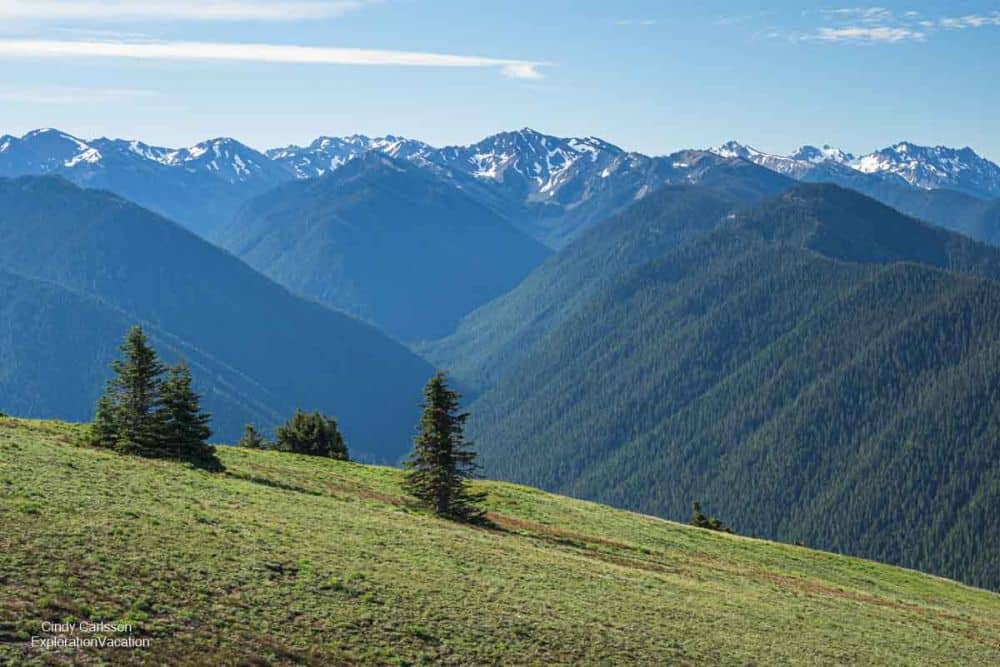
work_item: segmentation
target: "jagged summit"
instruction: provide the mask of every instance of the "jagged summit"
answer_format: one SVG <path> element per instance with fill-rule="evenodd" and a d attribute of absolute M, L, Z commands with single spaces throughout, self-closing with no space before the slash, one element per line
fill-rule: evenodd
<path fill-rule="evenodd" d="M 809 145 L 805 145 L 801 147 L 794 152 L 789 157 L 796 160 L 802 160 L 815 163 L 830 161 L 840 164 L 846 164 L 852 162 L 855 158 L 853 155 L 838 148 L 825 144 L 820 147 Z"/>
<path fill-rule="evenodd" d="M 858 157 L 827 144 L 819 148 L 807 144 L 788 156 L 769 154 L 735 141 L 730 141 L 710 150 L 721 156 L 747 159 L 790 176 L 801 178 L 817 165 L 827 168 L 842 166 L 862 174 L 899 178 L 914 187 L 926 190 L 941 189 L 954 190 L 985 199 L 1000 197 L 1000 166 L 980 156 L 968 146 L 959 149 L 942 146 L 922 146 L 906 140 Z"/>

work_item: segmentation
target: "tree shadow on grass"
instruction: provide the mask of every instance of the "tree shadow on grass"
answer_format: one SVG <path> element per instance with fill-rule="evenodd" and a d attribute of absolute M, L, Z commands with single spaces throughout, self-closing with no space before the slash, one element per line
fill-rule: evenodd
<path fill-rule="evenodd" d="M 327 495 L 319 491 L 285 483 L 263 477 L 254 476 L 252 475 L 235 473 L 230 471 L 225 471 L 225 475 L 231 478 L 249 482 L 281 490 L 315 496 L 320 496 Z"/>

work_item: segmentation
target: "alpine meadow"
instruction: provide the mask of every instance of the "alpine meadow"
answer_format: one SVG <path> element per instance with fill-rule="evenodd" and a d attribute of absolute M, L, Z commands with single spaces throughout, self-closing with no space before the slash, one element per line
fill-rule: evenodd
<path fill-rule="evenodd" d="M 0 665 L 27 666 L 410 665 L 834 665 L 991 666 L 1000 664 L 1000 93 L 1000 9 L 986 0 L 822 6 L 768 0 L 750 10 L 742 3 L 476 3 L 387 0 L 210 0 L 169 3 L 132 0 L 0 1 Z"/>

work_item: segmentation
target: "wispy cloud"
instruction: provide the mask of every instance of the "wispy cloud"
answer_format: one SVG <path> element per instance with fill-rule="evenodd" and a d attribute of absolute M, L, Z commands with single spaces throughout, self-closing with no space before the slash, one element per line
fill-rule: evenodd
<path fill-rule="evenodd" d="M 127 20 L 216 21 L 250 22 L 255 21 L 297 21 L 333 18 L 362 8 L 374 0 L 0 0 L 0 19 L 77 20 Z"/>
<path fill-rule="evenodd" d="M 46 105 L 70 105 L 104 103 L 125 100 L 133 100 L 141 98 L 155 98 L 160 94 L 155 91 L 143 89 L 119 88 L 92 88 L 49 86 L 0 86 L 0 101 L 15 103 L 22 103 Z"/>
<path fill-rule="evenodd" d="M 878 23 L 889 20 L 893 17 L 893 13 L 884 7 L 865 7 L 843 8 L 822 10 L 822 13 L 830 16 L 848 18 L 865 23 Z"/>
<path fill-rule="evenodd" d="M 498 69 L 505 77 L 519 79 L 542 79 L 540 68 L 547 63 L 519 60 L 422 52 L 264 44 L 201 42 L 60 41 L 21 39 L 0 39 L 0 57 L 35 57 L 58 58 L 85 57 L 154 60 L 218 61 L 375 66 L 395 66 Z"/>
<path fill-rule="evenodd" d="M 800 32 L 787 35 L 794 41 L 817 41 L 837 43 L 874 44 L 895 44 L 909 42 L 922 42 L 935 33 L 940 31 L 995 26 L 1000 26 L 1000 10 L 985 14 L 973 14 L 955 17 L 931 17 L 912 10 L 897 12 L 878 6 L 828 9 L 818 12 L 827 24 L 804 33 Z"/>
<path fill-rule="evenodd" d="M 985 15 L 967 15 L 959 17 L 948 17 L 940 19 L 939 23 L 943 28 L 950 29 L 956 29 L 977 28 L 987 26 L 1000 26 L 1000 12 L 992 12 L 991 14 Z"/>
<path fill-rule="evenodd" d="M 818 29 L 810 38 L 823 41 L 834 42 L 859 42 L 882 43 L 895 43 L 905 41 L 923 41 L 926 35 L 922 32 L 903 27 L 869 26 L 847 26 L 837 28 L 823 27 Z"/>
<path fill-rule="evenodd" d="M 654 19 L 619 19 L 615 23 L 620 26 L 652 26 L 658 22 Z"/>

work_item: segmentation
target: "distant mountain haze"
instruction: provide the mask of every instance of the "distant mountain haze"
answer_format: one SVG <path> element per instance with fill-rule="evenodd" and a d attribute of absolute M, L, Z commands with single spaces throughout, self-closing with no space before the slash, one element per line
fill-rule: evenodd
<path fill-rule="evenodd" d="M 507 220 L 436 174 L 378 152 L 361 154 L 335 171 L 320 177 L 288 184 L 250 201 L 218 236 L 221 245 L 289 289 L 373 323 L 400 340 L 411 341 L 441 337 L 454 330 L 459 320 L 472 310 L 511 289 L 551 253 L 548 249 L 510 224 Z"/>
<path fill-rule="evenodd" d="M 250 413 L 265 430 L 298 407 L 323 410 L 341 419 L 345 433 L 357 454 L 391 462 L 407 451 L 421 388 L 432 367 L 371 326 L 290 293 L 234 257 L 163 218 L 112 194 L 81 189 L 58 177 L 27 177 L 0 180 L 0 269 L 33 281 L 45 281 L 84 298 L 85 304 L 104 313 L 96 324 L 104 336 L 128 321 L 148 325 L 155 337 L 169 341 L 178 356 L 189 356 L 209 370 L 195 376 L 212 412 L 218 439 L 234 441 Z M 77 388 L 75 401 L 62 403 L 53 397 L 34 406 L 33 416 L 80 418 L 94 391 L 92 366 L 81 367 L 86 377 L 60 376 L 72 370 L 50 366 L 50 384 L 67 383 Z M 100 349 L 77 348 L 80 359 L 105 361 L 108 340 Z M 81 340 L 96 341 L 96 335 L 85 332 L 91 319 L 79 317 Z M 244 406 L 235 412 L 228 407 L 233 400 Z M 124 334 L 124 329 L 113 336 L 115 346 Z"/>

